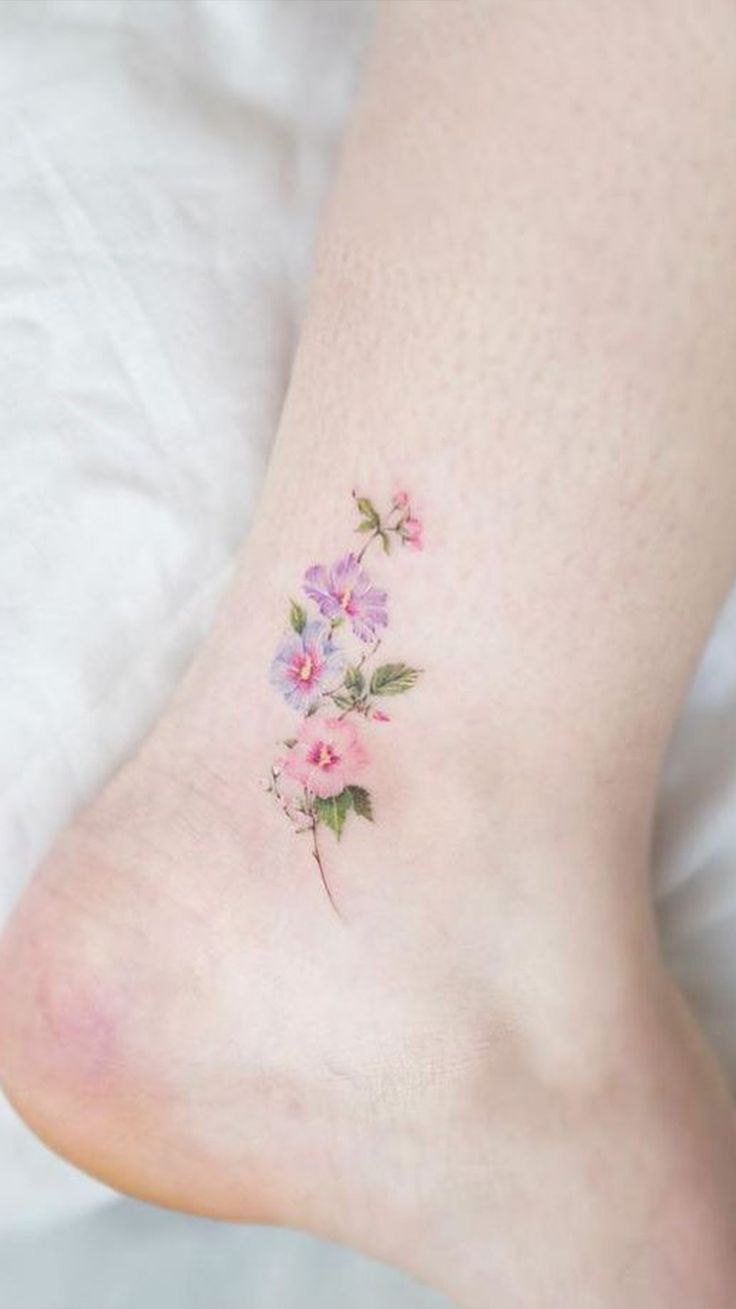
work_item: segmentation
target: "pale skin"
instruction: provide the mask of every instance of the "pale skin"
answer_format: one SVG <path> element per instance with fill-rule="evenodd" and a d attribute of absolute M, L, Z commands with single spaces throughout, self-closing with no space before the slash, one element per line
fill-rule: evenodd
<path fill-rule="evenodd" d="M 408 0 L 385 7 L 323 225 L 313 292 L 260 511 L 217 626 L 157 729 L 53 850 L 7 931 L 0 954 L 0 1076 L 23 1116 L 54 1148 L 124 1191 L 207 1215 L 290 1224 L 358 1246 L 417 1274 L 465 1309 L 731 1309 L 736 1302 L 736 1129 L 730 1093 L 660 959 L 651 911 L 649 836 L 661 759 L 683 694 L 736 562 L 736 8 L 720 0 L 479 3 Z M 383 497 L 408 484 L 426 521 L 426 549 L 391 571 L 392 631 L 401 654 L 426 670 L 387 736 L 372 735 L 371 786 L 378 816 L 327 848 L 341 919 L 331 912 L 312 861 L 256 781 L 289 719 L 267 681 L 286 601 L 308 565 L 342 550 L 355 484 Z"/>

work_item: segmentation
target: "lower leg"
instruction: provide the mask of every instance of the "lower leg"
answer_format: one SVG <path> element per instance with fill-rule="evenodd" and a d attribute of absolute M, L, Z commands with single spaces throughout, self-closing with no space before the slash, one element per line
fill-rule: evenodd
<path fill-rule="evenodd" d="M 208 1213 L 289 1222 L 345 1239 L 411 1267 L 471 1307 L 505 1295 L 506 1303 L 654 1309 L 728 1304 L 736 1192 L 736 1148 L 729 1099 L 658 959 L 648 898 L 648 843 L 657 772 L 676 708 L 734 564 L 736 272 L 736 247 L 726 220 L 736 198 L 730 76 L 736 33 L 728 5 L 690 6 L 690 26 L 674 32 L 664 3 L 633 18 L 603 0 L 595 6 L 395 5 L 386 12 L 325 225 L 314 294 L 258 520 L 220 623 L 155 734 L 54 852 L 4 942 L 1 1075 L 27 1119 L 65 1153 L 134 1192 Z M 355 524 L 352 486 L 383 503 L 406 484 L 427 526 L 424 551 L 383 556 L 376 541 L 364 563 L 391 601 L 385 653 L 424 670 L 388 724 L 368 724 L 375 823 L 320 831 L 325 874 L 342 920 L 332 914 L 308 848 L 256 784 L 294 718 L 267 682 L 275 644 L 306 566 L 340 556 Z"/>

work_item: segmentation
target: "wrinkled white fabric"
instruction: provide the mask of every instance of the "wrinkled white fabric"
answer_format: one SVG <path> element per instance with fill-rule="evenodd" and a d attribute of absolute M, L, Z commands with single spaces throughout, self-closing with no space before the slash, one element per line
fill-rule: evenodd
<path fill-rule="evenodd" d="M 301 309 L 316 217 L 372 15 L 370 0 L 5 0 L 0 11 L 0 919 L 6 914 L 57 831 L 135 744 L 159 710 L 211 617 L 257 497 L 286 383 Z M 658 902 L 667 952 L 736 1081 L 736 596 L 722 614 L 677 733 L 665 777 L 658 833 Z M 11 1227 L 32 1232 L 106 1199 L 105 1190 L 55 1161 L 0 1104 L 0 1245 Z M 184 1283 L 176 1291 L 177 1309 L 189 1309 Z M 274 1309 L 293 1303 L 281 1287 Z M 294 1304 L 308 1303 L 295 1278 Z M 359 1303 L 344 1281 L 344 1303 Z"/>
<path fill-rule="evenodd" d="M 0 921 L 61 826 L 134 746 L 156 715 L 210 620 L 257 498 L 285 389 L 304 295 L 315 222 L 370 22 L 370 5 L 352 0 L 5 0 L 0 10 Z M 4 1106 L 0 1115 L 0 1221 L 37 1222 L 103 1194 L 41 1150 Z"/>

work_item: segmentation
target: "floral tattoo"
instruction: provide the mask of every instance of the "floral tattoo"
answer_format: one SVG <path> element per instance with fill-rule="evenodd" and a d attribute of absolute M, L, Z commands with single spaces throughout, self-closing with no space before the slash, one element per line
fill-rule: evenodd
<path fill-rule="evenodd" d="M 388 723 L 391 717 L 380 707 L 385 698 L 407 692 L 414 686 L 421 671 L 402 662 L 377 663 L 377 657 L 388 623 L 388 597 L 386 591 L 374 585 L 362 562 L 373 543 L 379 543 L 388 555 L 394 542 L 417 551 L 423 549 L 423 528 L 405 491 L 398 491 L 385 514 L 380 514 L 370 499 L 353 493 L 359 521 L 355 532 L 366 538 L 360 549 L 346 554 L 329 567 L 317 563 L 306 570 L 302 590 L 312 609 L 295 600 L 291 601 L 288 632 L 279 646 L 271 667 L 271 684 L 302 720 L 295 735 L 282 742 L 286 750 L 272 766 L 265 787 L 274 797 L 296 833 L 308 834 L 325 893 L 338 912 L 325 870 L 319 838 L 320 829 L 328 827 L 339 841 L 350 812 L 371 822 L 374 817 L 372 796 L 361 781 L 371 759 L 360 730 L 365 723 Z"/>

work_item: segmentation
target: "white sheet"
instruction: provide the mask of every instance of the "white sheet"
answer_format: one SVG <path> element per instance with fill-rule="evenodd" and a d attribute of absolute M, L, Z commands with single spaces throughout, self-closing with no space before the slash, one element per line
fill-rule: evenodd
<path fill-rule="evenodd" d="M 1 918 L 72 809 L 94 791 L 152 721 L 212 614 L 257 495 L 285 386 L 298 322 L 316 214 L 371 17 L 370 0 L 6 0 L 0 7 L 0 875 Z M 659 898 L 667 951 L 736 1078 L 736 598 L 722 617 L 681 725 L 668 769 L 659 834 Z M 101 1203 L 107 1192 L 55 1160 L 0 1106 L 0 1254 L 11 1227 L 41 1238 L 41 1228 Z M 15 1297 L 0 1283 L 6 1309 L 16 1309 L 22 1300 L 17 1261 Z M 308 1302 L 297 1270 L 292 1291 L 294 1305 Z M 177 1290 L 176 1309 L 189 1309 L 185 1281 Z M 61 1309 L 70 1302 L 61 1286 L 58 1301 L 34 1309 Z M 282 1288 L 273 1309 L 293 1303 Z"/>

